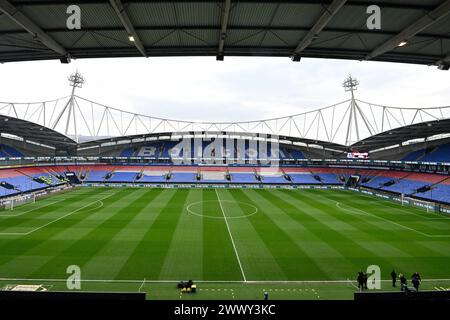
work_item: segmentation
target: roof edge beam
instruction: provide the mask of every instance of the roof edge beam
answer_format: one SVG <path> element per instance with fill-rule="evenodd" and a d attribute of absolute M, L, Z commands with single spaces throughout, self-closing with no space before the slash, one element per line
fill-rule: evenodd
<path fill-rule="evenodd" d="M 64 57 L 64 56 L 68 57 L 69 55 L 67 51 L 64 47 L 51 37 L 17 8 L 7 0 L 0 0 L 0 12 L 2 12 L 18 25 L 32 35 L 36 39 L 48 48 Z"/>
<path fill-rule="evenodd" d="M 129 37 L 132 37 L 133 40 L 132 40 L 134 44 L 139 51 L 144 57 L 148 57 L 145 48 L 138 35 L 131 21 L 121 0 L 110 0 L 110 3 L 112 7 L 121 21 L 128 34 Z"/>
<path fill-rule="evenodd" d="M 219 43 L 218 52 L 216 59 L 216 60 L 221 61 L 223 61 L 224 57 L 224 49 L 225 41 L 227 34 L 227 30 L 230 12 L 231 10 L 231 0 L 224 0 L 224 5 L 222 11 L 222 16 L 221 27 Z"/>
<path fill-rule="evenodd" d="M 294 61 L 299 61 L 299 55 L 304 49 L 308 47 L 317 35 L 325 28 L 328 23 L 337 13 L 344 5 L 348 0 L 334 0 L 329 6 L 325 8 L 325 9 L 317 21 L 298 45 L 294 51 L 292 57 Z"/>
<path fill-rule="evenodd" d="M 447 0 L 433 10 L 429 12 L 416 21 L 412 24 L 407 27 L 395 36 L 391 38 L 376 48 L 370 53 L 366 55 L 365 60 L 369 60 L 381 55 L 398 47 L 400 43 L 405 42 L 427 28 L 435 23 L 439 20 L 444 17 L 450 13 L 450 0 Z"/>

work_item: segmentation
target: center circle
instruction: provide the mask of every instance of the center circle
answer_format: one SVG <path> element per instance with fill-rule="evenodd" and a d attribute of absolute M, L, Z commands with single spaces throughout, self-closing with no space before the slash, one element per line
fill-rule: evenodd
<path fill-rule="evenodd" d="M 258 208 L 251 204 L 245 202 L 229 200 L 206 200 L 194 202 L 188 205 L 186 209 L 189 213 L 196 216 L 209 218 L 212 219 L 224 219 L 224 214 L 227 219 L 237 219 L 246 218 L 256 214 L 258 212 Z M 228 212 L 226 204 L 231 204 L 239 207 L 243 211 L 243 214 L 236 216 L 230 215 L 230 210 L 228 206 Z M 205 203 L 207 208 L 215 207 L 218 211 L 218 215 L 214 215 L 202 213 L 202 208 L 198 208 Z M 243 209 L 245 206 L 245 210 Z"/>

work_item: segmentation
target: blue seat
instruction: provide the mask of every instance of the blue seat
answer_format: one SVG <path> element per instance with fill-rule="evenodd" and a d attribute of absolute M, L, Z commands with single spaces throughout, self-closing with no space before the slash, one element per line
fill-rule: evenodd
<path fill-rule="evenodd" d="M 106 171 L 102 171 L 92 170 L 94 171 L 90 171 L 86 179 L 84 180 L 87 182 L 102 182 L 104 181 L 104 177 L 109 173 Z"/>
<path fill-rule="evenodd" d="M 176 173 L 172 173 L 172 175 L 169 181 L 169 182 L 178 183 L 193 183 L 198 182 L 196 178 L 197 177 L 197 173 L 192 173 L 178 172 L 174 172 Z"/>
<path fill-rule="evenodd" d="M 262 181 L 263 183 L 272 184 L 289 184 L 290 182 L 283 177 L 285 176 L 264 176 L 262 177 Z"/>
<path fill-rule="evenodd" d="M 259 183 L 258 179 L 257 181 L 254 174 L 250 173 L 232 173 L 231 176 L 231 182 L 244 183 Z"/>
<path fill-rule="evenodd" d="M 291 173 L 293 174 L 289 174 L 294 184 L 321 184 L 321 182 L 317 180 L 309 173 L 299 174 L 301 173 Z"/>
<path fill-rule="evenodd" d="M 119 182 L 132 183 L 138 173 L 139 172 L 115 172 L 111 178 L 106 181 L 113 182 Z"/>

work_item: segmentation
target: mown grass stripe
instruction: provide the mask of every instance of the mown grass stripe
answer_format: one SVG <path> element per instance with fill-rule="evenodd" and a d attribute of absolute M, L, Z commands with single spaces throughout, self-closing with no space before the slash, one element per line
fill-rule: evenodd
<path fill-rule="evenodd" d="M 246 276 L 250 279 L 261 279 L 259 280 L 269 279 L 288 280 L 276 260 L 273 259 L 270 251 L 260 237 L 249 220 L 249 215 L 256 211 L 255 215 L 259 214 L 257 209 L 246 203 L 242 203 L 248 211 L 243 210 L 234 200 L 232 194 L 235 190 L 222 190 L 221 195 L 225 201 L 222 203 L 226 208 L 228 215 L 232 215 L 244 218 L 234 219 L 229 219 L 230 223 L 241 258 L 243 266 L 245 266 Z"/>
<path fill-rule="evenodd" d="M 202 198 L 202 194 L 201 190 L 191 189 L 189 191 L 183 211 L 177 225 L 161 271 L 159 279 L 203 279 L 203 222 L 201 217 L 192 215 L 185 210 L 189 204 L 200 202 Z"/>
<path fill-rule="evenodd" d="M 366 219 L 362 216 L 343 213 L 337 208 L 333 210 L 333 206 L 329 198 L 335 196 L 333 192 L 322 192 L 318 194 L 306 192 L 285 191 L 289 196 L 293 196 L 303 202 L 306 202 L 317 208 L 319 201 L 324 209 L 323 213 L 334 219 L 353 225 L 359 231 L 348 233 L 342 233 L 342 235 L 347 237 L 360 247 L 365 248 L 366 253 L 354 254 L 348 252 L 345 256 L 352 260 L 359 261 L 361 266 L 373 264 L 379 265 L 387 278 L 392 268 L 399 270 L 417 269 L 426 270 L 425 261 L 431 261 L 436 265 L 442 266 L 449 260 L 430 257 L 430 250 L 425 248 L 421 245 L 412 242 L 417 238 L 404 230 L 386 231 L 382 229 L 375 229 L 370 220 Z M 396 256 L 387 257 L 388 250 L 393 247 L 404 253 Z M 352 201 L 351 197 L 340 200 L 347 203 Z M 329 234 L 333 231 L 328 228 L 325 234 Z M 449 270 L 447 265 L 443 270 Z M 340 248 L 346 248 L 340 244 Z M 439 271 L 441 277 L 444 274 Z M 327 219 L 325 216 L 320 219 Z"/>
<path fill-rule="evenodd" d="M 269 216 L 270 214 L 265 207 L 263 207 L 242 190 L 237 190 L 232 193 L 235 200 L 250 203 L 258 208 L 259 214 L 252 216 L 248 218 L 264 243 L 271 253 L 273 259 L 275 259 L 289 280 L 299 280 L 299 277 L 313 279 L 328 279 L 328 275 L 322 272 L 317 264 L 280 228 L 273 222 Z"/>
<path fill-rule="evenodd" d="M 172 238 L 183 208 L 186 199 L 188 194 L 188 190 L 177 189 L 162 210 L 159 213 L 156 219 L 151 225 L 146 233 L 118 274 L 117 279 L 131 279 L 136 278 L 158 279 L 167 254 L 167 251 L 171 243 Z"/>
<path fill-rule="evenodd" d="M 82 224 L 84 219 L 91 216 L 96 213 L 90 210 L 87 206 L 86 209 L 81 210 L 76 213 L 76 218 L 71 220 L 76 223 L 69 225 L 71 216 L 61 220 L 50 226 L 39 231 L 43 233 L 50 233 L 52 236 L 43 241 L 38 245 L 31 248 L 23 254 L 5 264 L 5 268 L 10 268 L 14 265 L 14 272 L 21 274 L 25 274 L 30 277 L 30 274 L 42 276 L 54 276 L 55 272 L 65 275 L 65 269 L 68 265 L 64 267 L 50 263 L 57 257 L 63 258 L 67 256 L 62 253 L 79 238 L 83 236 L 84 229 L 80 229 L 78 225 Z M 118 192 L 108 196 L 109 201 L 103 208 L 114 204 L 114 196 L 118 197 L 122 193 Z M 51 232 L 53 225 L 55 229 L 62 231 L 53 235 Z M 43 269 L 43 273 L 36 273 L 38 269 Z M 76 257 L 76 254 L 71 254 L 72 258 Z M 59 224 L 63 224 L 67 227 L 63 227 Z M 23 266 L 25 262 L 28 266 Z M 91 203 L 87 201 L 80 206 L 86 203 Z M 46 264 L 47 267 L 43 268 Z"/>
<path fill-rule="evenodd" d="M 28 236 L 8 238 L 7 240 L 3 239 L 0 242 L 0 251 L 3 255 L 0 255 L 0 266 L 6 261 L 10 260 L 13 257 L 21 255 L 26 252 L 43 243 L 43 241 L 48 241 L 50 237 L 63 230 L 59 229 L 49 229 L 44 232 L 34 233 Z M 80 207 L 82 206 L 86 199 L 90 199 L 91 196 L 97 196 L 103 194 L 105 191 L 92 190 L 87 196 L 84 194 L 80 194 L 73 198 L 70 202 L 71 205 L 76 205 Z M 45 211 L 56 211 L 61 210 L 67 207 L 67 203 L 63 202 L 49 208 L 45 208 Z M 76 223 L 76 221 L 71 220 L 72 225 Z"/>
<path fill-rule="evenodd" d="M 279 194 L 272 190 L 256 190 L 252 193 L 252 197 L 263 204 L 267 203 L 267 207 L 274 208 L 271 215 L 271 219 L 283 229 L 321 269 L 325 273 L 331 278 L 336 276 L 349 277 L 349 270 L 356 270 L 358 267 L 352 261 L 348 260 L 340 250 L 333 245 L 333 241 L 323 237 L 324 232 L 316 232 L 321 226 L 317 224 L 311 224 L 309 217 L 303 212 L 304 204 L 295 206 L 289 203 L 289 200 L 283 194 Z M 334 262 L 339 260 L 339 265 Z"/>
<path fill-rule="evenodd" d="M 31 277 L 39 277 L 52 276 L 48 272 L 53 269 L 60 270 L 63 274 L 68 265 L 77 265 L 82 269 L 85 276 L 89 277 L 89 271 L 84 268 L 85 264 L 92 259 L 94 259 L 99 251 L 108 244 L 111 240 L 124 226 L 124 224 L 133 219 L 147 204 L 147 200 L 153 196 L 144 190 L 134 189 L 125 189 L 116 193 L 113 199 L 109 201 L 99 210 L 99 214 L 102 213 L 101 220 L 96 220 L 95 223 L 83 224 L 88 217 L 80 221 L 79 225 L 72 227 L 79 229 L 83 228 L 84 230 L 78 234 L 84 235 L 78 239 L 66 241 L 67 246 L 49 261 L 34 272 Z M 119 203 L 120 207 L 114 207 L 114 210 L 109 210 L 115 203 Z M 155 196 L 162 191 L 158 190 L 154 191 Z M 99 267 L 108 267 L 104 265 Z"/>
<path fill-rule="evenodd" d="M 239 267 L 225 222 L 223 218 L 217 219 L 213 219 L 203 215 L 203 280 L 244 280 Z M 219 217 L 223 217 L 215 190 L 208 189 L 202 191 L 203 206 L 201 206 L 202 214 L 207 215 L 213 215 Z"/>
<path fill-rule="evenodd" d="M 138 214 L 131 219 L 123 216 L 116 217 L 123 222 L 121 228 L 111 240 L 84 265 L 84 269 L 90 278 L 95 279 L 105 278 L 110 279 L 115 279 L 130 255 L 141 241 L 147 230 L 149 225 L 154 221 L 158 213 L 154 210 L 156 202 L 160 203 L 164 203 L 169 194 L 162 189 L 148 189 L 143 191 L 148 195 L 141 201 L 145 201 L 145 206 L 139 210 Z"/>

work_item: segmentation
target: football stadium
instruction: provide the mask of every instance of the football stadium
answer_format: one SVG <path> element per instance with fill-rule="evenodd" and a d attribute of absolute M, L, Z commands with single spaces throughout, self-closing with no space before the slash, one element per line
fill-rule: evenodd
<path fill-rule="evenodd" d="M 342 83 L 335 83 L 346 91 L 347 100 L 312 110 L 269 119 L 260 118 L 212 122 L 162 118 L 159 114 L 130 112 L 126 107 L 105 104 L 83 97 L 84 76 L 78 71 L 68 76 L 70 95 L 40 102 L 0 102 L 0 293 L 23 292 L 55 292 L 140 293 L 150 300 L 260 300 L 264 299 L 307 300 L 355 299 L 355 292 L 419 293 L 412 276 L 420 278 L 420 291 L 436 296 L 450 292 L 450 106 L 407 107 L 382 105 L 364 100 L 356 91 L 361 84 L 355 76 L 344 74 Z M 83 29 L 68 30 L 66 26 L 68 1 L 0 1 L 0 62 L 58 59 L 67 64 L 73 59 L 148 56 L 215 56 L 220 62 L 228 56 L 290 57 L 297 64 L 303 58 L 329 58 L 423 64 L 448 72 L 450 61 L 450 1 L 118 1 L 78 1 L 83 17 Z M 382 7 L 385 27 L 379 31 L 366 29 L 367 7 L 372 4 Z M 401 276 L 394 288 L 392 273 L 408 278 L 405 285 Z"/>

